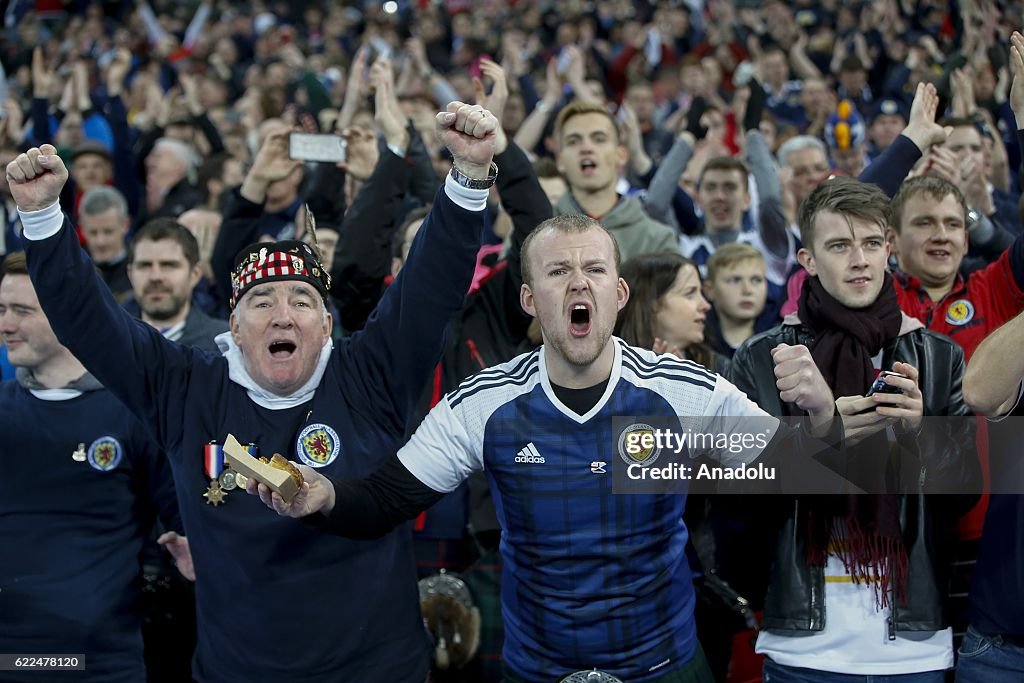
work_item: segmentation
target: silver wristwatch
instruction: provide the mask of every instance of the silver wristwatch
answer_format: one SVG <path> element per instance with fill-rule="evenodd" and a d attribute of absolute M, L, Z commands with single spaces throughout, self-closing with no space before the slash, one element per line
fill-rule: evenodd
<path fill-rule="evenodd" d="M 457 184 L 472 189 L 488 189 L 495 183 L 498 172 L 498 166 L 492 161 L 490 165 L 489 174 L 486 178 L 480 179 L 467 176 L 453 163 L 450 174 Z"/>
<path fill-rule="evenodd" d="M 983 216 L 981 212 L 973 208 L 970 208 L 967 213 L 967 227 L 968 231 L 969 231 L 976 227 L 981 220 Z"/>

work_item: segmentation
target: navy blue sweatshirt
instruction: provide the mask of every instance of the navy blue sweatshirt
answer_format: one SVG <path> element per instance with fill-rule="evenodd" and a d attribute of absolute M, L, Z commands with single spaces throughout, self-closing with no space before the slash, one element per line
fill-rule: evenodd
<path fill-rule="evenodd" d="M 0 681 L 84 680 L 107 683 L 134 683 L 145 680 L 139 602 L 141 586 L 140 553 L 157 513 L 167 527 L 183 534 L 169 466 L 142 425 L 110 392 L 99 388 L 65 400 L 42 400 L 14 380 L 0 384 L 0 614 L 0 652 L 26 654 L 83 654 L 87 673 L 0 672 Z M 80 462 L 72 458 L 76 450 L 85 458 Z"/>
<path fill-rule="evenodd" d="M 398 449 L 416 402 L 443 348 L 445 326 L 460 310 L 473 273 L 485 213 L 461 209 L 441 190 L 414 244 L 409 260 L 361 332 L 337 343 L 312 400 L 290 408 L 271 410 L 255 403 L 244 388 L 230 379 L 227 359 L 175 345 L 119 308 L 98 279 L 67 222 L 57 235 L 27 244 L 29 270 L 43 307 L 60 341 L 149 426 L 169 456 L 196 569 L 198 642 L 193 674 L 199 681 L 278 682 L 374 681 L 422 683 L 431 657 L 420 615 L 408 527 L 401 527 L 372 543 L 328 537 L 266 509 L 257 498 L 235 490 L 221 506 L 207 504 L 203 494 L 211 483 L 203 464 L 203 444 L 233 434 L 243 443 L 254 442 L 266 456 L 276 452 L 298 461 L 297 444 L 309 430 L 330 442 L 326 451 L 336 453 L 320 471 L 332 477 L 366 477 Z"/>

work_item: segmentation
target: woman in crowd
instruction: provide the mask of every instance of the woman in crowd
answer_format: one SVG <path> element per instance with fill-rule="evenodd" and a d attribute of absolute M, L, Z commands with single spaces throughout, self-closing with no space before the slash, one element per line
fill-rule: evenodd
<path fill-rule="evenodd" d="M 698 363 L 719 374 L 725 373 L 728 360 L 714 351 L 704 342 L 704 328 L 710 305 L 702 293 L 700 276 L 696 266 L 692 261 L 678 254 L 659 253 L 637 256 L 623 264 L 621 272 L 630 289 L 629 301 L 619 314 L 615 333 L 629 344 L 662 352 L 667 352 Z"/>

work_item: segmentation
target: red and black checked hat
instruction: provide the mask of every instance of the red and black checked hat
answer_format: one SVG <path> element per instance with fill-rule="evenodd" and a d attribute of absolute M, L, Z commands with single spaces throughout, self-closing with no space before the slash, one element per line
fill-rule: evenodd
<path fill-rule="evenodd" d="M 325 270 L 313 248 L 304 242 L 296 240 L 286 240 L 270 243 L 255 243 L 242 250 L 236 258 L 231 277 L 232 290 L 230 304 L 232 310 L 247 291 L 258 284 L 277 281 L 304 281 L 316 288 L 326 302 L 331 284 L 330 274 Z"/>

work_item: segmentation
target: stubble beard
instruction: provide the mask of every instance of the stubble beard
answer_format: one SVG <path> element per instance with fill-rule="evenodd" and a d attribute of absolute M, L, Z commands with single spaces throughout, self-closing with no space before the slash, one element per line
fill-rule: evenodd
<path fill-rule="evenodd" d="M 578 340 L 565 333 L 551 340 L 551 344 L 559 354 L 571 365 L 582 368 L 594 363 L 602 353 L 611 335 L 611 330 L 603 333 L 592 329 L 591 333 L 586 338 Z"/>
<path fill-rule="evenodd" d="M 168 298 L 166 302 L 158 304 L 150 304 L 144 307 L 143 311 L 148 317 L 158 321 L 164 321 L 172 319 L 179 315 L 184 307 L 185 301 L 176 297 L 172 294 L 167 294 Z"/>

